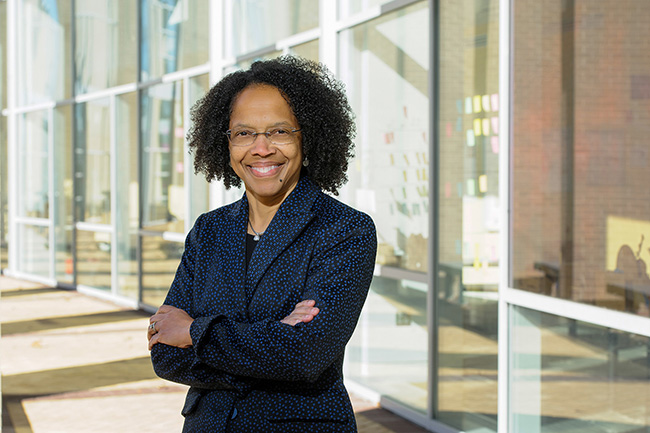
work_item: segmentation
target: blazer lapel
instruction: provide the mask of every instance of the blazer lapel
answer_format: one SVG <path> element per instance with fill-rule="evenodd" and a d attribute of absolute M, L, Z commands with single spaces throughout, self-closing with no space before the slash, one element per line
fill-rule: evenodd
<path fill-rule="evenodd" d="M 226 222 L 227 226 L 224 232 L 226 236 L 222 258 L 226 264 L 223 268 L 225 272 L 224 276 L 229 282 L 225 285 L 232 290 L 229 295 L 240 312 L 244 313 L 248 303 L 245 289 L 246 275 L 245 261 L 246 249 L 246 235 L 248 216 L 248 202 L 245 194 L 233 207 Z"/>
<path fill-rule="evenodd" d="M 319 194 L 317 187 L 307 178 L 302 178 L 296 187 L 282 204 L 256 247 L 250 262 L 246 280 L 246 290 L 251 297 L 267 269 L 273 262 L 297 237 L 314 217 L 312 207 Z"/>

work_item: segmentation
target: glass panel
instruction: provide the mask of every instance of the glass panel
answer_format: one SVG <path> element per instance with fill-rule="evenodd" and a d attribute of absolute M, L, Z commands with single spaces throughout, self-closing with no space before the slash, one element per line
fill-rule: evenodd
<path fill-rule="evenodd" d="M 111 289 L 111 236 L 110 232 L 96 232 L 81 230 L 77 230 L 76 235 L 76 252 L 77 256 L 76 265 L 77 284 L 84 285 L 108 291 Z"/>
<path fill-rule="evenodd" d="M 650 377 L 650 342 L 649 338 L 526 309 L 513 307 L 511 393 L 513 420 L 512 432 L 545 433 L 559 432 L 586 433 L 599 432 L 620 433 L 645 432 L 650 431 L 650 394 L 647 381 Z"/>
<path fill-rule="evenodd" d="M 49 250 L 50 246 L 49 231 L 49 227 L 26 225 L 18 225 L 18 231 L 20 247 L 18 249 L 18 267 L 21 272 L 42 277 L 50 278 L 50 254 Z"/>
<path fill-rule="evenodd" d="M 185 233 L 184 224 L 185 220 L 184 159 L 184 132 L 182 82 L 158 84 L 142 91 L 142 97 L 142 183 L 141 187 L 142 199 L 142 229 Z"/>
<path fill-rule="evenodd" d="M 380 323 L 391 331 L 369 325 L 366 336 L 358 340 L 359 351 L 382 351 L 385 347 L 401 348 L 400 353 L 389 366 L 381 356 L 372 356 L 373 367 L 361 368 L 349 376 L 374 388 L 381 388 L 381 392 L 424 413 L 427 401 L 426 344 L 426 284 L 412 283 L 398 278 L 427 282 L 429 207 L 428 196 L 429 138 L 428 123 L 429 111 L 428 88 L 429 47 L 427 2 L 421 2 L 340 33 L 340 48 L 342 56 L 339 62 L 342 79 L 346 85 L 353 110 L 357 115 L 358 136 L 356 141 L 355 158 L 350 165 L 348 185 L 341 191 L 341 199 L 372 216 L 377 227 L 378 237 L 377 263 L 382 266 L 382 273 L 394 270 L 414 277 L 376 278 L 364 313 L 370 323 Z M 396 319 L 391 325 L 385 314 Z"/>
<path fill-rule="evenodd" d="M 0 270 L 8 268 L 8 243 L 9 239 L 8 226 L 8 161 L 7 118 L 0 114 Z"/>
<path fill-rule="evenodd" d="M 338 4 L 339 8 L 338 12 L 339 18 L 344 18 L 349 16 L 372 8 L 392 1 L 394 0 L 338 0 Z"/>
<path fill-rule="evenodd" d="M 77 221 L 100 224 L 111 224 L 111 185 L 110 162 L 110 100 L 106 98 L 99 100 L 76 105 L 75 111 L 77 132 L 75 136 L 75 179 L 76 183 L 75 198 L 77 214 Z"/>
<path fill-rule="evenodd" d="M 497 293 L 499 274 L 499 202 L 498 189 L 499 129 L 498 49 L 499 39 L 499 0 L 445 0 L 440 3 L 439 32 L 440 49 L 438 131 L 439 154 L 437 192 L 439 206 L 433 219 L 438 223 L 438 259 L 436 281 L 437 293 L 438 355 L 437 414 L 439 420 L 460 430 L 467 431 L 482 428 L 481 432 L 496 431 L 497 413 Z"/>
<path fill-rule="evenodd" d="M 425 414 L 427 406 L 428 390 L 427 372 L 428 368 L 428 339 L 426 309 L 427 283 L 393 279 L 375 276 L 357 328 L 347 347 L 345 377 L 361 384 L 385 396 L 389 396 Z"/>
<path fill-rule="evenodd" d="M 129 94 L 121 95 L 116 98 L 116 111 L 117 115 L 116 124 L 117 150 L 116 160 L 117 168 L 117 204 L 115 219 L 115 227 L 117 235 L 117 267 L 118 277 L 117 294 L 133 299 L 138 299 L 138 272 L 137 253 L 139 214 L 138 165 L 138 152 L 137 96 L 134 92 Z"/>
<path fill-rule="evenodd" d="M 75 0 L 75 56 L 76 76 L 75 89 L 77 93 L 86 93 L 137 81 L 137 3 L 131 0 L 117 0 L 108 2 L 104 0 Z"/>
<path fill-rule="evenodd" d="M 231 45 L 226 47 L 227 56 L 235 57 L 265 47 L 272 45 L 279 40 L 298 33 L 315 28 L 319 25 L 319 0 L 277 0 L 272 2 L 256 0 L 240 0 L 236 1 L 230 0 L 227 4 L 226 16 L 232 16 L 230 27 L 226 29 L 227 34 L 232 34 Z"/>
<path fill-rule="evenodd" d="M 209 0 L 141 0 L 142 19 L 141 74 L 141 80 L 146 81 L 173 72 L 199 65 L 206 64 L 209 60 Z"/>
<path fill-rule="evenodd" d="M 72 156 L 73 152 L 72 109 L 71 105 L 54 108 L 54 164 L 56 168 L 54 172 L 54 226 L 55 248 L 55 279 L 60 282 L 72 283 L 74 278 L 72 249 L 73 241 L 73 181 Z"/>
<path fill-rule="evenodd" d="M 39 218 L 48 218 L 50 205 L 49 198 L 49 177 L 48 140 L 49 120 L 48 111 L 39 111 L 24 114 L 19 117 L 19 144 L 18 148 L 19 160 L 18 175 L 19 179 L 18 190 L 18 212 L 19 216 Z"/>
<path fill-rule="evenodd" d="M 317 39 L 300 45 L 298 45 L 291 47 L 290 52 L 301 57 L 309 59 L 318 62 L 319 60 L 319 40 Z"/>
<path fill-rule="evenodd" d="M 157 306 L 161 305 L 172 282 L 184 249 L 184 243 L 168 241 L 156 236 L 142 236 L 142 302 L 148 305 Z"/>
<path fill-rule="evenodd" d="M 190 207 L 191 213 L 190 217 L 191 225 L 200 214 L 209 210 L 209 198 L 208 183 L 203 175 L 198 175 L 194 173 L 193 163 L 193 159 L 190 157 L 190 166 L 185 168 L 191 172 L 189 189 L 190 197 Z M 207 74 L 196 77 L 190 78 L 189 83 L 189 102 L 191 106 L 209 90 L 209 77 Z"/>
<path fill-rule="evenodd" d="M 650 132 L 650 63 L 646 61 L 648 44 L 637 42 L 650 40 L 650 11 L 647 0 L 628 0 L 623 7 L 617 2 L 517 0 L 515 6 L 513 115 L 512 286 L 521 289 L 649 317 L 650 276 L 647 271 L 650 260 L 650 154 L 647 137 Z"/>
<path fill-rule="evenodd" d="M 7 18 L 7 2 L 3 1 L 0 1 L 0 23 L 4 23 L 0 32 L 0 109 L 7 107 L 7 34 L 6 28 Z"/>
<path fill-rule="evenodd" d="M 17 26 L 18 38 L 18 61 L 19 105 L 25 105 L 54 100 L 59 100 L 72 97 L 72 69 L 71 36 L 72 32 L 71 19 L 71 8 L 72 2 L 68 0 L 24 0 L 18 3 L 19 22 Z"/>

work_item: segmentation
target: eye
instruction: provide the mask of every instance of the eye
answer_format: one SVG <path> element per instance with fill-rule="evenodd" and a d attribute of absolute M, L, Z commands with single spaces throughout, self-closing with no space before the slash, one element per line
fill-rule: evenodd
<path fill-rule="evenodd" d="M 288 128 L 275 128 L 270 130 L 269 129 L 269 134 L 273 136 L 280 136 L 289 135 L 291 134 L 291 130 Z"/>
<path fill-rule="evenodd" d="M 250 136 L 253 135 L 253 131 L 247 130 L 238 130 L 236 131 L 232 131 L 231 134 L 234 138 L 245 138 Z"/>

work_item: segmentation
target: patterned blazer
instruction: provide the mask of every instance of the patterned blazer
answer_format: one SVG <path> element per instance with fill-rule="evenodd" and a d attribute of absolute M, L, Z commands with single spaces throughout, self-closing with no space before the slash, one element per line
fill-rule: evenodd
<path fill-rule="evenodd" d="M 246 272 L 245 257 L 245 241 L 248 218 L 248 202 L 245 195 L 238 201 L 200 216 L 187 237 L 183 256 L 165 303 L 182 309 L 195 319 L 190 330 L 193 346 L 186 349 L 156 343 L 151 353 L 154 368 L 159 377 L 191 386 L 182 412 L 185 417 L 184 432 L 290 432 L 294 431 L 355 432 L 356 428 L 353 411 L 342 380 L 342 368 L 344 349 L 357 323 L 372 277 L 376 252 L 376 231 L 371 218 L 323 193 L 307 177 L 303 177 L 281 206 L 257 245 Z M 284 324 L 279 321 L 290 314 L 297 303 L 312 298 L 321 312 L 311 321 L 293 326 Z"/>

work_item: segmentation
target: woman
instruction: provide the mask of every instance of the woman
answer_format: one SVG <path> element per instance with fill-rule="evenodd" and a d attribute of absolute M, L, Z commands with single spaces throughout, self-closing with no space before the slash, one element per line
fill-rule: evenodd
<path fill-rule="evenodd" d="M 160 377 L 191 386 L 182 412 L 185 417 L 184 431 L 193 432 L 356 432 L 355 418 L 342 379 L 343 352 L 356 324 L 372 277 L 376 248 L 376 234 L 372 219 L 321 192 L 335 193 L 344 182 L 354 134 L 354 120 L 342 87 L 319 64 L 292 57 L 282 58 L 254 63 L 250 70 L 232 73 L 212 88 L 192 110 L 194 125 L 188 136 L 197 171 L 204 172 L 208 180 L 221 179 L 227 188 L 244 183 L 246 192 L 241 200 L 200 216 L 186 239 L 185 252 L 164 304 L 151 319 L 148 334 L 153 366 Z"/>

